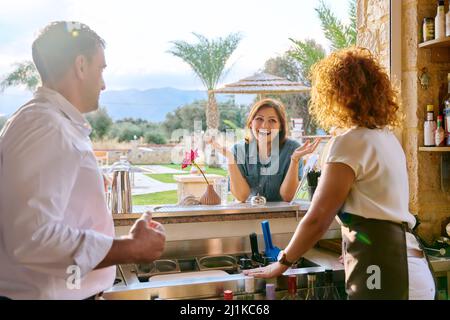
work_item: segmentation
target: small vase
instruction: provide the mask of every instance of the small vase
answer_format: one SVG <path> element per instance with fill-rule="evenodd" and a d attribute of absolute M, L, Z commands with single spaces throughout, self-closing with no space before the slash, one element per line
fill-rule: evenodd
<path fill-rule="evenodd" d="M 207 185 L 207 189 L 200 199 L 200 203 L 203 205 L 216 205 L 221 203 L 221 199 L 220 197 L 215 191 L 213 187 L 213 185 Z"/>

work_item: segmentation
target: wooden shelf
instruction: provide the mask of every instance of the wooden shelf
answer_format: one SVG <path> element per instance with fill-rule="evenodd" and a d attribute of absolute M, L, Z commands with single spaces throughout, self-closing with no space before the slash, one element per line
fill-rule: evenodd
<path fill-rule="evenodd" d="M 446 146 L 448 147 L 419 147 L 419 151 L 428 152 L 450 152 L 450 146 Z"/>
<path fill-rule="evenodd" d="M 419 48 L 450 48 L 450 37 L 444 37 L 446 38 L 432 40 L 425 42 L 419 44 Z"/>
<path fill-rule="evenodd" d="M 432 40 L 419 44 L 419 48 L 427 49 L 431 49 L 431 62 L 436 63 L 449 63 L 450 61 L 450 36 L 445 38 Z"/>

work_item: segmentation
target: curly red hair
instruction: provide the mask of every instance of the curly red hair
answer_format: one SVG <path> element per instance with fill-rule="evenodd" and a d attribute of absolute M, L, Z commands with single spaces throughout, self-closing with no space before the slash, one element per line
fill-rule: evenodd
<path fill-rule="evenodd" d="M 333 53 L 313 66 L 311 74 L 312 82 L 311 99 L 309 108 L 311 114 L 319 125 L 325 129 L 329 129 L 333 127 L 348 128 L 356 125 L 370 129 L 401 126 L 400 106 L 397 99 L 398 91 L 393 87 L 386 71 L 377 61 L 368 49 L 357 47 L 351 47 Z"/>

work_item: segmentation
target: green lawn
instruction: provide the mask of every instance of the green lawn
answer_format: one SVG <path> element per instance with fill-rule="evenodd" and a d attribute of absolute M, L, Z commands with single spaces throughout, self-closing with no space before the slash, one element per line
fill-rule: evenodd
<path fill-rule="evenodd" d="M 220 168 L 211 168 L 207 166 L 205 168 L 205 173 L 208 174 L 215 174 L 225 176 L 229 175 L 227 174 L 229 173 L 225 170 Z M 181 165 L 177 164 L 166 164 L 168 165 L 163 165 L 163 166 L 174 169 L 181 170 Z M 182 171 L 185 171 L 187 173 L 189 173 L 190 169 L 191 168 L 187 168 Z"/>
<path fill-rule="evenodd" d="M 135 205 L 149 205 L 172 204 L 176 204 L 178 201 L 177 197 L 177 193 L 176 189 L 171 191 L 167 191 L 148 194 L 138 195 L 133 196 L 132 199 L 132 203 Z"/>
<path fill-rule="evenodd" d="M 173 174 L 144 174 L 147 176 L 161 182 L 166 183 L 176 183 L 176 182 L 173 178 Z"/>

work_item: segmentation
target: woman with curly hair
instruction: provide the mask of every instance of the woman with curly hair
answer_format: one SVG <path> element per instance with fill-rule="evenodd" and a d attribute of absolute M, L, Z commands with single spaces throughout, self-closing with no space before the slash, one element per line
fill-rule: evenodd
<path fill-rule="evenodd" d="M 270 278 L 282 274 L 307 251 L 312 248 L 328 229 L 335 217 L 341 225 L 346 288 L 349 299 L 433 299 L 435 292 L 434 280 L 425 255 L 412 230 L 417 222 L 408 209 L 409 193 L 406 160 L 401 146 L 391 129 L 401 125 L 396 91 L 392 86 L 386 72 L 367 49 L 353 47 L 333 53 L 312 68 L 312 88 L 310 112 L 320 126 L 326 129 L 337 129 L 338 134 L 332 138 L 323 156 L 322 175 L 308 212 L 298 226 L 289 244 L 280 254 L 277 262 L 266 267 L 245 272 L 259 277 Z"/>

